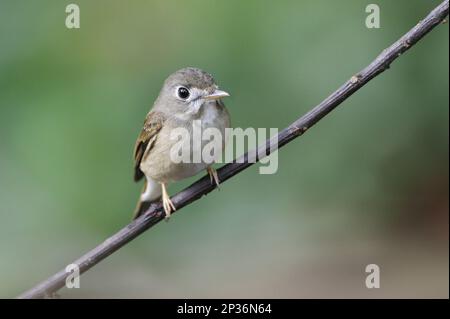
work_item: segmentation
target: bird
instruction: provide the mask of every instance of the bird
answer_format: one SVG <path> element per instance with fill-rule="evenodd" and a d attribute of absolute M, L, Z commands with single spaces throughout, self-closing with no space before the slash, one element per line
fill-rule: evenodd
<path fill-rule="evenodd" d="M 145 177 L 145 182 L 133 215 L 133 219 L 139 218 L 153 203 L 162 199 L 162 205 L 167 219 L 176 208 L 170 198 L 167 190 L 168 184 L 193 176 L 206 169 L 212 183 L 218 186 L 220 182 L 216 171 L 212 166 L 214 161 L 206 160 L 201 156 L 202 150 L 207 141 L 194 141 L 197 137 L 192 135 L 196 124 L 202 131 L 209 128 L 214 128 L 221 134 L 220 147 L 222 152 L 226 142 L 226 129 L 230 127 L 230 115 L 221 98 L 231 96 L 226 91 L 220 90 L 212 75 L 198 68 L 186 67 L 171 74 L 165 81 L 156 100 L 147 115 L 134 147 L 134 181 L 138 181 Z M 177 142 L 171 135 L 174 129 L 184 129 L 189 135 L 189 158 L 198 157 L 200 161 L 178 162 L 171 159 L 171 150 Z"/>

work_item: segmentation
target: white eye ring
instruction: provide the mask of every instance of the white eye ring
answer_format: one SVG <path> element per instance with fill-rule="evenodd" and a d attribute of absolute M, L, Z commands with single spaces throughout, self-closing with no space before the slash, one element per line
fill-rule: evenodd
<path fill-rule="evenodd" d="M 191 95 L 191 93 L 189 89 L 183 86 L 180 86 L 176 88 L 176 94 L 178 98 L 184 101 L 188 100 Z"/>

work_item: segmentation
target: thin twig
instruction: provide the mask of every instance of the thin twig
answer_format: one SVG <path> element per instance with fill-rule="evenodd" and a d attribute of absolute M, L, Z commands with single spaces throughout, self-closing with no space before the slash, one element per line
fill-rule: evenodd
<path fill-rule="evenodd" d="M 353 76 L 321 103 L 282 131 L 276 136 L 266 141 L 265 145 L 258 147 L 257 152 L 259 159 L 283 146 L 301 135 L 373 78 L 389 68 L 390 64 L 403 53 L 408 50 L 430 31 L 444 20 L 449 10 L 449 0 L 445 0 L 407 33 L 383 52 L 371 63 L 361 71 Z M 154 225 L 164 219 L 164 213 L 160 203 L 150 206 L 147 212 L 96 247 L 72 263 L 78 265 L 81 273 L 86 271 Z M 216 187 L 210 183 L 209 177 L 204 177 L 177 194 L 171 199 L 179 211 L 183 207 L 197 200 L 202 196 L 212 191 Z M 38 285 L 19 296 L 19 298 L 36 298 L 51 297 L 58 290 L 64 286 L 68 273 L 63 269 Z M 218 174 L 221 184 L 253 164 L 250 152 L 237 160 L 220 168 Z"/>

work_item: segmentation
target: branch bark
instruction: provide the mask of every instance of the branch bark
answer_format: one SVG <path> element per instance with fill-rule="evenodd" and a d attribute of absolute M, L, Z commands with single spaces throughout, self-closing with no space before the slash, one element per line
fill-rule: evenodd
<path fill-rule="evenodd" d="M 384 51 L 372 62 L 365 68 L 353 76 L 322 102 L 282 131 L 276 136 L 266 141 L 265 145 L 260 146 L 257 150 L 257 159 L 260 159 L 300 136 L 359 89 L 372 79 L 389 68 L 392 62 L 408 50 L 436 26 L 444 21 L 449 11 L 449 0 L 445 0 L 408 32 Z M 79 266 L 80 274 L 88 270 L 148 229 L 164 219 L 164 213 L 160 203 L 151 206 L 148 211 L 99 245 L 72 263 Z M 205 176 L 174 196 L 172 200 L 177 208 L 177 213 L 183 207 L 197 200 L 213 190 L 215 186 L 210 183 L 209 177 Z M 37 298 L 52 297 L 56 291 L 63 287 L 69 274 L 64 269 L 19 296 L 19 298 Z M 252 165 L 255 159 L 250 151 L 234 162 L 224 166 L 218 170 L 219 179 L 222 183 Z"/>

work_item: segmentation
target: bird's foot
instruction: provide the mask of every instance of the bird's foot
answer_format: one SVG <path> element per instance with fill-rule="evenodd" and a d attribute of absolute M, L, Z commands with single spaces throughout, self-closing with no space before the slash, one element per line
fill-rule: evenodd
<path fill-rule="evenodd" d="M 162 190 L 162 200 L 163 206 L 165 213 L 165 217 L 166 219 L 170 218 L 171 214 L 171 212 L 176 210 L 176 209 L 167 192 L 166 187 L 164 183 L 161 184 Z"/>
<path fill-rule="evenodd" d="M 213 167 L 209 167 L 208 166 L 207 171 L 210 177 L 211 184 L 215 184 L 219 190 L 219 186 L 220 184 L 217 172 Z"/>

